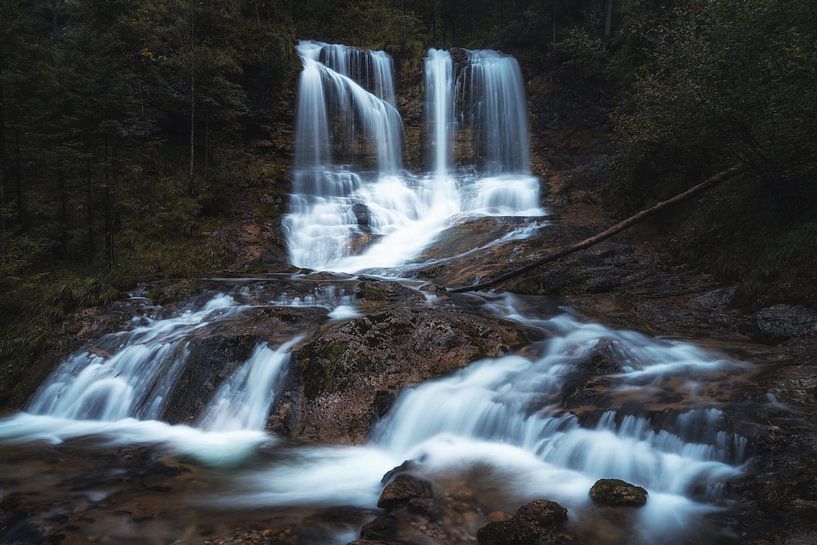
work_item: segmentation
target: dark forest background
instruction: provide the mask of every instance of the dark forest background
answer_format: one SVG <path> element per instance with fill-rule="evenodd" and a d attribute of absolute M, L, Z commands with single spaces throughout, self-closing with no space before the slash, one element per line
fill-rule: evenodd
<path fill-rule="evenodd" d="M 745 164 L 746 174 L 658 223 L 676 240 L 678 258 L 740 284 L 741 303 L 817 302 L 817 182 L 817 3 L 809 0 L 153 0 L 0 0 L 0 335 L 0 365 L 9 366 L 38 354 L 63 318 L 78 308 L 107 303 L 140 280 L 201 275 L 225 270 L 234 258 L 228 240 L 210 235 L 234 214 L 242 196 L 263 184 L 286 196 L 293 99 L 299 63 L 294 50 L 296 39 L 309 38 L 389 51 L 404 75 L 418 72 L 427 47 L 496 48 L 518 56 L 529 81 L 545 81 L 554 73 L 580 87 L 602 89 L 609 102 L 600 132 L 608 146 L 609 175 L 604 181 L 603 201 L 612 214 L 622 216 L 680 191 L 733 164 Z"/>

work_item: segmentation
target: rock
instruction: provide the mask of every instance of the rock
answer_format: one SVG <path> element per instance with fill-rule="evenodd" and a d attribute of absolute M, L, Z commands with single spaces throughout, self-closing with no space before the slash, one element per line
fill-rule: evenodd
<path fill-rule="evenodd" d="M 594 484 L 590 491 L 590 496 L 592 500 L 598 503 L 611 506 L 625 506 L 640 507 L 646 504 L 648 493 L 644 488 L 634 485 L 618 479 L 601 479 Z"/>
<path fill-rule="evenodd" d="M 346 545 L 391 545 L 390 542 L 370 540 L 366 539 L 359 539 L 351 542 Z"/>
<path fill-rule="evenodd" d="M 793 337 L 802 336 L 817 333 L 817 312 L 804 306 L 781 304 L 762 309 L 754 314 L 749 334 L 754 338 L 761 341 L 775 343 L 784 341 Z"/>
<path fill-rule="evenodd" d="M 534 500 L 520 507 L 514 515 L 508 519 L 491 522 L 478 531 L 477 538 L 480 545 L 559 545 L 572 543 L 576 540 L 572 536 L 561 531 L 561 527 L 567 519 L 567 510 L 557 503 L 549 500 Z"/>
<path fill-rule="evenodd" d="M 478 530 L 477 535 L 477 540 L 480 545 L 522 545 L 519 540 L 516 524 L 513 520 L 500 521 L 492 522 Z"/>
<path fill-rule="evenodd" d="M 725 311 L 734 298 L 736 291 L 736 287 L 728 287 L 714 290 L 703 294 L 692 299 L 689 304 L 692 308 L 709 311 Z"/>
<path fill-rule="evenodd" d="M 360 537 L 365 540 L 382 541 L 388 541 L 397 537 L 398 531 L 398 521 L 396 517 L 392 515 L 382 515 L 362 527 Z"/>
<path fill-rule="evenodd" d="M 419 464 L 414 460 L 407 460 L 398 466 L 397 466 L 385 473 L 381 480 L 381 484 L 386 485 L 390 483 L 397 476 L 401 474 L 407 473 L 415 469 Z"/>
<path fill-rule="evenodd" d="M 567 510 L 557 503 L 549 500 L 534 500 L 522 506 L 514 515 L 512 520 L 516 526 L 518 536 L 522 543 L 537 543 L 543 545 L 557 544 L 565 542 L 566 537 L 556 531 L 567 519 Z"/>
<path fill-rule="evenodd" d="M 352 212 L 356 219 L 357 224 L 364 233 L 368 233 L 371 229 L 371 216 L 369 208 L 365 205 L 361 203 L 357 203 L 352 206 Z"/>
<path fill-rule="evenodd" d="M 412 515 L 423 518 L 429 521 L 438 521 L 442 519 L 444 515 L 444 511 L 440 507 L 435 499 L 431 498 L 412 498 L 407 505 L 407 512 Z"/>
<path fill-rule="evenodd" d="M 481 315 L 458 303 L 429 307 L 421 294 L 407 288 L 366 279 L 353 288 L 360 310 L 366 314 L 356 319 L 327 324 L 304 344 L 293 350 L 290 372 L 294 403 L 289 427 L 297 438 L 341 442 L 364 441 L 374 425 L 390 407 L 395 394 L 403 388 L 463 367 L 476 359 L 504 354 L 521 340 L 520 333 L 498 319 Z"/>
<path fill-rule="evenodd" d="M 431 482 L 406 474 L 402 474 L 396 476 L 383 490 L 378 501 L 378 507 L 386 509 L 391 509 L 401 504 L 406 503 L 415 498 L 433 498 L 433 492 Z"/>
<path fill-rule="evenodd" d="M 490 522 L 499 522 L 511 520 L 513 517 L 505 512 L 497 511 L 486 514 L 486 519 Z"/>

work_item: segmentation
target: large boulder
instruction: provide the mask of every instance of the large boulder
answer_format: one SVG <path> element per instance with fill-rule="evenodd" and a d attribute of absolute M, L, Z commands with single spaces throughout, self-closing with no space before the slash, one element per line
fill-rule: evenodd
<path fill-rule="evenodd" d="M 399 474 L 390 483 L 385 486 L 378 501 L 378 507 L 385 509 L 390 509 L 416 498 L 433 498 L 433 490 L 430 482 L 407 474 Z"/>
<path fill-rule="evenodd" d="M 648 493 L 644 488 L 634 485 L 618 479 L 601 479 L 594 484 L 590 491 L 590 496 L 593 501 L 600 504 L 611 506 L 619 506 L 640 507 L 646 504 Z"/>
<path fill-rule="evenodd" d="M 354 288 L 362 316 L 355 319 L 327 324 L 303 346 L 293 351 L 290 369 L 292 397 L 295 401 L 287 416 L 287 425 L 292 435 L 305 439 L 341 442 L 365 441 L 372 427 L 393 403 L 393 395 L 403 388 L 460 369 L 476 359 L 503 355 L 522 341 L 520 332 L 511 325 L 446 298 L 445 303 L 429 307 L 423 294 L 395 284 L 365 280 Z"/>

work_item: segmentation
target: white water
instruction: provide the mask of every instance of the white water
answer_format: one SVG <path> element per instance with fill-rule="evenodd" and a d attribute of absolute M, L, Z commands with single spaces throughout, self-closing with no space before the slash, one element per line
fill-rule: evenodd
<path fill-rule="evenodd" d="M 431 49 L 425 63 L 427 154 L 433 158 L 429 174 L 412 174 L 402 170 L 403 129 L 401 116 L 395 107 L 392 62 L 387 54 L 313 42 L 301 42 L 297 48 L 303 64 L 299 85 L 293 193 L 284 223 L 291 261 L 295 266 L 345 272 L 398 267 L 420 255 L 444 230 L 463 218 L 483 215 L 506 216 L 541 216 L 539 180 L 530 175 L 528 161 L 519 159 L 528 154 L 526 97 L 518 63 L 511 57 L 488 51 L 473 52 L 467 69 L 468 93 L 461 93 L 468 124 L 472 127 L 475 149 L 484 142 L 500 146 L 487 162 L 478 156 L 466 170 L 454 171 L 453 146 L 456 77 L 449 52 Z M 502 126 L 488 131 L 498 121 Z"/>
<path fill-rule="evenodd" d="M 202 417 L 200 427 L 205 430 L 211 431 L 264 430 L 266 426 L 267 416 L 274 400 L 275 386 L 285 373 L 290 358 L 289 349 L 301 339 L 298 337 L 273 350 L 265 344 L 257 346 L 252 356 L 225 382 L 219 388 Z"/>
<path fill-rule="evenodd" d="M 66 358 L 40 387 L 24 412 L 0 422 L 0 443 L 42 441 L 58 444 L 70 438 L 95 436 L 104 444 L 118 445 L 137 444 L 163 444 L 175 451 L 195 456 L 206 463 L 231 465 L 247 457 L 261 444 L 270 442 L 271 437 L 263 431 L 276 389 L 276 384 L 284 375 L 290 349 L 300 338 L 293 339 L 274 350 L 260 344 L 249 360 L 221 385 L 202 416 L 200 426 L 171 425 L 161 421 L 168 401 L 185 367 L 189 344 L 196 330 L 233 317 L 246 309 L 230 296 L 219 293 L 199 308 L 185 310 L 172 317 L 157 319 L 135 317 L 133 329 L 102 337 L 92 348 L 79 351 Z"/>
<path fill-rule="evenodd" d="M 724 414 L 703 399 L 689 411 L 667 411 L 660 420 L 600 408 L 596 420 L 583 422 L 559 407 L 570 374 L 604 342 L 622 368 L 611 377 L 613 391 L 652 395 L 669 385 L 693 398 L 707 374 L 728 369 L 739 373 L 745 366 L 684 342 L 659 339 L 582 322 L 567 314 L 545 319 L 521 313 L 513 297 L 486 297 L 486 310 L 540 332 L 546 340 L 535 344 L 534 356 L 513 355 L 477 361 L 455 374 L 402 391 L 390 413 L 378 423 L 368 445 L 352 447 L 288 446 L 262 431 L 296 339 L 273 350 L 264 344 L 218 388 L 196 428 L 159 422 L 186 363 L 187 345 L 196 330 L 232 316 L 244 308 L 229 296 L 218 296 L 205 305 L 169 318 L 138 321 L 131 330 L 101 338 L 94 352 L 80 351 L 66 359 L 41 387 L 25 413 L 0 421 L 0 442 L 58 442 L 87 436 L 108 445 L 161 445 L 211 464 L 238 465 L 265 444 L 284 453 L 262 469 L 242 469 L 230 475 L 230 485 L 204 501 L 232 509 L 310 505 L 375 507 L 383 473 L 409 459 L 417 462 L 416 472 L 439 482 L 452 475 L 477 474 L 489 480 L 488 491 L 500 490 L 516 503 L 543 496 L 566 504 L 573 522 L 589 516 L 588 491 L 597 478 L 620 478 L 646 487 L 650 494 L 647 506 L 635 512 L 644 542 L 670 541 L 695 524 L 695 516 L 712 511 L 725 481 L 739 474 L 745 458 L 746 439 L 727 432 Z M 402 128 L 395 106 L 391 59 L 385 54 L 303 41 L 298 48 L 305 66 L 300 79 L 294 193 L 286 225 L 294 264 L 346 271 L 405 266 L 453 222 L 472 215 L 541 215 L 538 179 L 530 177 L 524 91 L 517 61 L 494 52 L 472 51 L 466 70 L 456 78 L 449 54 L 433 49 L 426 60 L 427 117 L 432 129 L 429 174 L 413 176 L 401 171 Z M 330 321 L 359 317 L 353 296 L 331 286 L 279 296 L 271 306 L 324 308 Z M 452 140 L 458 125 L 474 132 L 475 157 L 468 173 L 454 168 Z M 351 170 L 346 161 L 361 151 L 373 170 Z M 352 246 L 363 235 L 378 239 L 364 251 Z M 512 240 L 529 236 L 530 225 L 503 237 Z M 363 205 L 368 219 L 362 223 L 356 205 Z"/>
<path fill-rule="evenodd" d="M 93 349 L 82 350 L 68 357 L 42 385 L 26 409 L 32 413 L 72 419 L 105 420 L 110 421 L 131 417 L 143 419 L 156 419 L 161 417 L 171 392 L 184 367 L 188 351 L 185 337 L 218 318 L 241 310 L 232 297 L 219 295 L 197 310 L 188 310 L 173 318 L 150 320 L 127 331 L 102 337 Z"/>
<path fill-rule="evenodd" d="M 441 178 L 447 175 L 452 163 L 451 147 L 451 126 L 453 122 L 453 112 L 454 106 L 453 95 L 454 85 L 453 62 L 449 51 L 431 49 L 425 61 L 425 75 L 426 97 L 425 107 L 426 123 L 425 129 L 429 134 L 433 135 L 433 139 L 429 138 L 427 144 L 427 155 L 433 157 L 433 171 L 436 176 Z"/>
<path fill-rule="evenodd" d="M 513 57 L 490 50 L 469 51 L 468 65 L 459 78 L 457 84 L 458 103 L 460 107 L 458 114 L 461 123 L 474 132 L 474 163 L 481 166 L 484 171 L 494 174 L 513 172 L 525 173 L 530 171 L 529 143 L 526 100 L 521 72 L 517 61 Z"/>
<path fill-rule="evenodd" d="M 511 296 L 488 302 L 487 309 L 547 334 L 548 338 L 537 345 L 538 357 L 509 356 L 478 361 L 459 372 L 403 391 L 389 414 L 376 425 L 370 445 L 332 449 L 295 448 L 288 457 L 292 462 L 242 474 L 233 493 L 209 500 L 217 505 L 282 506 L 295 504 L 372 506 L 377 502 L 382 474 L 406 460 L 418 462 L 412 471 L 438 481 L 454 474 L 470 475 L 472 467 L 490 481 L 488 494 L 497 487 L 520 503 L 532 498 L 549 498 L 563 503 L 571 512 L 571 519 L 581 522 L 589 507 L 588 490 L 598 478 L 620 478 L 649 490 L 648 506 L 637 511 L 637 527 L 645 540 L 681 538 L 697 516 L 716 510 L 710 502 L 718 498 L 724 482 L 740 474 L 745 457 L 746 439 L 724 431 L 724 416 L 717 408 L 705 407 L 665 415 L 659 428 L 644 417 L 607 411 L 600 414 L 595 425 L 585 425 L 558 406 L 565 384 L 580 362 L 586 361 L 601 343 L 614 355 L 623 368 L 611 377 L 619 389 L 647 388 L 661 380 L 694 382 L 716 369 L 740 369 L 742 365 L 683 342 L 658 340 L 636 333 L 581 322 L 565 314 L 544 320 L 519 313 Z"/>

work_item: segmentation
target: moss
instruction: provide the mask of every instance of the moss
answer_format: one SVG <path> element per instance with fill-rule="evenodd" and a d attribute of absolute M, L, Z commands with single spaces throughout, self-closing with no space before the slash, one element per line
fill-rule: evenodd
<path fill-rule="evenodd" d="M 341 360 L 348 348 L 348 343 L 339 341 L 328 341 L 311 343 L 304 348 L 301 360 L 301 369 L 304 379 L 304 390 L 307 398 L 316 398 L 320 393 L 335 391 L 340 381 L 339 374 L 342 368 Z"/>
<path fill-rule="evenodd" d="M 467 322 L 461 322 L 456 324 L 457 329 L 465 334 L 469 338 L 471 346 L 475 347 L 477 351 L 473 358 L 476 359 L 481 359 L 489 356 L 484 341 L 484 332 Z"/>
<path fill-rule="evenodd" d="M 363 298 L 372 301 L 384 301 L 388 299 L 388 294 L 386 290 L 371 285 L 371 284 L 367 284 L 363 286 L 361 296 Z"/>

